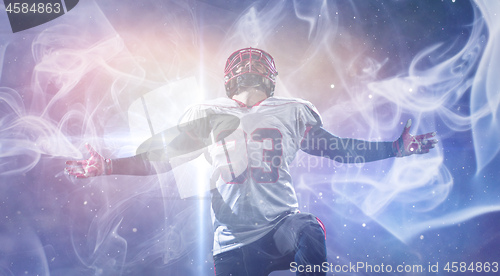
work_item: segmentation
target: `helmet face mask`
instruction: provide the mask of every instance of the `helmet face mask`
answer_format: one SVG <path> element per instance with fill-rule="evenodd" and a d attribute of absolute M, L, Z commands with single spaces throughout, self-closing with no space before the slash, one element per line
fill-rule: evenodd
<path fill-rule="evenodd" d="M 257 87 L 266 92 L 267 96 L 269 97 L 273 95 L 277 73 L 272 56 L 261 50 L 253 48 L 244 48 L 233 53 L 227 60 L 225 68 L 225 85 L 227 96 L 231 98 L 240 92 L 240 88 Z"/>

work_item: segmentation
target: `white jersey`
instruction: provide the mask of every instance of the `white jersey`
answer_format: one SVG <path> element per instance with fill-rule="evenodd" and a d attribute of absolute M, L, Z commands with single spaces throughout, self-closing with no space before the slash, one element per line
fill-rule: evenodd
<path fill-rule="evenodd" d="M 300 147 L 300 143 L 310 127 L 321 125 L 321 119 L 313 104 L 302 100 L 271 97 L 250 108 L 234 100 L 227 98 L 221 98 L 193 106 L 186 113 L 181 122 L 193 121 L 207 116 L 223 114 L 236 116 L 239 120 L 239 125 L 229 130 L 218 128 L 211 123 L 211 139 L 218 142 L 212 144 L 208 150 L 213 169 L 212 181 L 217 189 L 212 189 L 212 217 L 214 225 L 214 255 L 251 243 L 264 236 L 286 215 L 298 212 L 298 202 L 289 171 L 289 166 Z"/>

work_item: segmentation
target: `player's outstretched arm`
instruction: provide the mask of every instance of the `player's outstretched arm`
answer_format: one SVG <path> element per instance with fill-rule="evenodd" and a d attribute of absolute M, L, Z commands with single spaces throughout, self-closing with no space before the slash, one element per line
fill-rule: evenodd
<path fill-rule="evenodd" d="M 340 138 L 321 128 L 312 129 L 306 136 L 301 145 L 301 149 L 306 152 L 313 155 L 325 157 L 343 163 L 353 163 L 370 162 L 384 159 L 392 157 L 401 157 L 413 154 L 421 154 L 429 152 L 430 149 L 434 147 L 437 142 L 434 132 L 414 136 L 409 133 L 411 125 L 411 120 L 408 120 L 401 136 L 395 142 L 372 142 L 350 138 Z"/>
<path fill-rule="evenodd" d="M 116 175 L 149 175 L 167 171 L 171 169 L 170 165 L 162 166 L 164 170 L 158 171 L 147 158 L 148 154 L 146 153 L 126 158 L 112 159 L 106 159 L 101 155 L 91 146 L 87 144 L 86 147 L 90 155 L 89 159 L 74 161 L 66 161 L 66 165 L 69 165 L 64 169 L 67 173 L 76 177 L 77 178 L 84 178 L 115 174 Z"/>

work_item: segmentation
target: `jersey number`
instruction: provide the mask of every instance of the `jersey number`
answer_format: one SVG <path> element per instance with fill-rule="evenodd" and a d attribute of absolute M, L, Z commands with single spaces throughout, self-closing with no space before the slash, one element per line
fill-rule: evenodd
<path fill-rule="evenodd" d="M 247 134 L 241 130 L 235 130 L 243 133 L 236 133 L 237 136 L 241 134 L 241 139 L 232 140 L 230 141 L 236 143 L 229 148 L 225 144 L 230 142 L 222 140 L 221 144 L 224 148 L 228 166 L 224 168 L 230 171 L 221 175 L 231 175 L 232 180 L 224 179 L 226 183 L 235 184 L 240 184 L 245 182 L 249 176 L 257 183 L 276 183 L 279 178 L 279 167 L 281 166 L 283 153 L 282 142 L 282 134 L 278 129 L 272 128 L 258 128 L 250 134 L 250 141 L 247 142 Z M 242 158 L 246 161 L 250 162 L 243 173 L 236 172 L 232 165 L 232 159 L 236 159 L 237 157 Z M 222 135 L 227 134 L 222 131 Z"/>

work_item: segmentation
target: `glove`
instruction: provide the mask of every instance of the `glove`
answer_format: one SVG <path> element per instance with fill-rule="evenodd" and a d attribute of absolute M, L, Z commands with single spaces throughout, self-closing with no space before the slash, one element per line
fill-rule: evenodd
<path fill-rule="evenodd" d="M 66 164 L 70 166 L 65 168 L 65 170 L 68 174 L 73 175 L 77 178 L 85 178 L 98 176 L 103 175 L 108 175 L 112 173 L 112 164 L 111 159 L 106 159 L 94 150 L 90 145 L 86 144 L 86 147 L 90 154 L 90 158 L 86 160 L 72 161 L 66 161 Z"/>
<path fill-rule="evenodd" d="M 414 154 L 419 154 L 428 153 L 430 149 L 434 148 L 434 146 L 439 142 L 435 139 L 430 139 L 436 136 L 435 132 L 419 135 L 414 136 L 409 133 L 412 122 L 411 119 L 409 119 L 401 135 L 397 140 L 393 142 L 393 151 L 396 157 L 401 157 L 408 156 Z"/>

